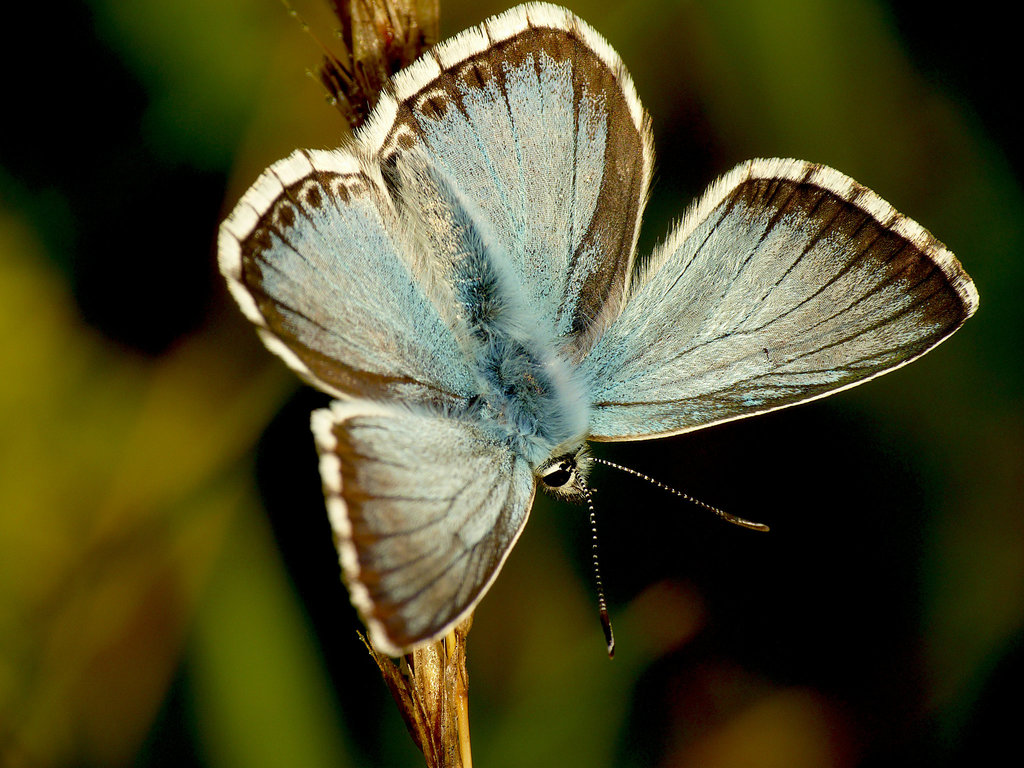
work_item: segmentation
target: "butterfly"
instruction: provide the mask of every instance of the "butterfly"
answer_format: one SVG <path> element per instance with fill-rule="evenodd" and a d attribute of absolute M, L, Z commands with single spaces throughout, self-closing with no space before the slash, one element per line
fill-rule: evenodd
<path fill-rule="evenodd" d="M 646 259 L 637 260 L 637 237 L 652 175 L 653 147 L 649 121 L 620 57 L 596 31 L 562 7 L 533 3 L 514 8 L 440 44 L 398 74 L 352 142 L 336 150 L 300 150 L 264 171 L 219 229 L 219 263 L 231 293 L 268 348 L 309 383 L 337 399 L 311 416 L 326 502 L 346 584 L 376 649 L 395 656 L 442 636 L 474 608 L 499 573 L 527 520 L 537 486 L 575 500 L 586 492 L 589 441 L 639 440 L 674 435 L 812 400 L 857 385 L 917 358 L 952 334 L 978 308 L 978 291 L 955 257 L 930 234 L 865 187 L 825 166 L 789 159 L 750 160 L 715 181 Z"/>

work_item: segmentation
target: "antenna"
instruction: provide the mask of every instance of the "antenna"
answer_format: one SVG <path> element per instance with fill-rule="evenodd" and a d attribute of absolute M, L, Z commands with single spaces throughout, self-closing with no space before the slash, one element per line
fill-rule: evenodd
<path fill-rule="evenodd" d="M 608 655 L 610 659 L 614 657 L 615 642 L 600 572 L 598 552 L 598 545 L 596 512 L 593 502 L 591 490 L 584 483 L 583 490 L 589 512 L 589 517 L 592 534 L 592 558 L 593 570 L 598 596 L 598 603 L 601 622 L 606 642 Z"/>
<path fill-rule="evenodd" d="M 724 520 L 735 525 L 760 532 L 769 532 L 769 526 L 755 522 L 733 515 L 662 483 L 640 472 L 608 460 L 591 456 L 590 460 L 621 471 L 644 480 L 693 504 L 712 512 Z M 593 521 L 593 508 L 591 504 L 591 518 Z M 596 533 L 595 535 L 595 562 L 596 560 Z M 588 503 L 590 498 L 588 490 L 587 492 Z"/>

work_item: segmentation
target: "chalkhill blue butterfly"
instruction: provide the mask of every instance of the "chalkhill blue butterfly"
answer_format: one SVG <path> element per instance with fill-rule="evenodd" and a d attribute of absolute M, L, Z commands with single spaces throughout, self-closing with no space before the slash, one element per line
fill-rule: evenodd
<path fill-rule="evenodd" d="M 439 45 L 399 73 L 351 144 L 332 151 L 300 150 L 266 170 L 220 227 L 219 262 L 231 292 L 266 344 L 306 381 L 338 399 L 311 417 L 326 499 L 346 584 L 376 648 L 393 656 L 441 636 L 471 611 L 493 582 L 525 525 L 537 485 L 573 499 L 586 494 L 587 441 L 634 440 L 668 436 L 820 398 L 909 363 L 951 335 L 977 309 L 978 291 L 953 255 L 930 234 L 866 188 L 829 167 L 789 159 L 749 160 L 714 182 L 647 259 L 636 262 L 637 236 L 652 173 L 653 149 L 648 119 L 619 56 L 600 35 L 565 9 L 537 3 L 517 7 Z"/>

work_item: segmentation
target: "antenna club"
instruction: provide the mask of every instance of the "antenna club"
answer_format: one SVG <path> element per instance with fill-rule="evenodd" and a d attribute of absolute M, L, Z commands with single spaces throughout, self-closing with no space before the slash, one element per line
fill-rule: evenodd
<path fill-rule="evenodd" d="M 606 608 L 602 603 L 600 611 L 600 617 L 606 641 L 608 655 L 609 659 L 614 658 L 615 644 L 614 636 L 609 615 Z"/>

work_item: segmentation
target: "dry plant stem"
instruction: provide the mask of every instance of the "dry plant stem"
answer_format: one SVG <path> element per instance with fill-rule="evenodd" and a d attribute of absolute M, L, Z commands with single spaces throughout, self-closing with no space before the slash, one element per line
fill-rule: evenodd
<path fill-rule="evenodd" d="M 339 53 L 327 51 L 319 70 L 319 77 L 335 105 L 353 130 L 362 124 L 377 102 L 380 94 L 395 73 L 411 63 L 439 39 L 439 0 L 327 0 L 341 25 L 335 40 Z M 466 670 L 466 637 L 472 622 L 471 615 L 442 639 L 395 660 L 377 652 L 367 644 L 415 742 L 424 755 L 428 768 L 471 768 L 468 710 L 468 678 Z"/>
<path fill-rule="evenodd" d="M 380 93 L 392 75 L 412 62 L 439 39 L 439 0 L 328 0 L 341 25 L 336 41 L 341 50 L 338 54 L 327 52 L 318 73 L 334 104 L 353 129 L 361 125 L 377 101 Z"/>
<path fill-rule="evenodd" d="M 472 768 L 470 747 L 468 717 L 468 678 L 466 670 L 466 638 L 473 619 L 471 615 L 440 640 L 395 660 L 368 647 L 397 704 L 411 736 L 424 755 L 428 768 Z"/>

